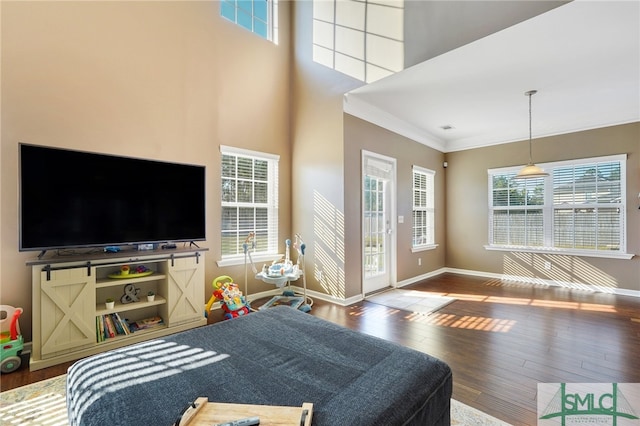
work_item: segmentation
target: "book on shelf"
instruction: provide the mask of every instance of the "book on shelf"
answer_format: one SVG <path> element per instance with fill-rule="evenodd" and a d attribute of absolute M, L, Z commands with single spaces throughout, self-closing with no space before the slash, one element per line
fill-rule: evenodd
<path fill-rule="evenodd" d="M 125 319 L 121 318 L 118 313 L 112 313 L 101 315 L 96 317 L 96 339 L 98 343 L 114 337 L 127 335 L 131 334 L 130 326 Z"/>
<path fill-rule="evenodd" d="M 117 335 L 124 335 L 126 334 L 116 315 L 117 314 L 113 314 L 110 319 L 113 324 L 114 327 Z"/>
<path fill-rule="evenodd" d="M 129 326 L 131 332 L 148 329 L 164 325 L 163 319 L 159 316 L 155 316 L 131 322 Z"/>
<path fill-rule="evenodd" d="M 98 343 L 103 341 L 104 339 L 104 331 L 103 322 L 101 316 L 97 316 L 96 319 L 96 338 Z"/>
<path fill-rule="evenodd" d="M 104 316 L 105 328 L 106 330 L 109 338 L 113 338 L 116 334 L 112 319 L 110 315 L 106 315 Z"/>
<path fill-rule="evenodd" d="M 116 313 L 114 314 L 118 324 L 120 324 L 120 327 L 125 335 L 127 335 L 131 333 L 129 328 L 129 324 L 124 320 L 120 317 L 118 313 Z"/>

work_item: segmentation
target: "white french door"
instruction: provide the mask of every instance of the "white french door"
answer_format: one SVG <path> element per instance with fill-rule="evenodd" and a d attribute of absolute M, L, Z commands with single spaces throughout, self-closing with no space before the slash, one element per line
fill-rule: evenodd
<path fill-rule="evenodd" d="M 363 294 L 368 294 L 394 285 L 395 279 L 395 223 L 393 219 L 395 214 L 396 159 L 369 152 L 363 150 L 362 155 L 362 242 L 363 264 Z"/>

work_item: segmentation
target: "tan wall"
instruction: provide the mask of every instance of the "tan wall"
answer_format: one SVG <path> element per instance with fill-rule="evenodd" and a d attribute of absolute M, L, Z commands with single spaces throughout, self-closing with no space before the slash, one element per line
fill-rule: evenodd
<path fill-rule="evenodd" d="M 0 302 L 27 308 L 21 328 L 30 341 L 31 303 L 30 273 L 24 263 L 36 253 L 19 253 L 18 248 L 17 142 L 21 142 L 206 165 L 208 182 L 207 217 L 207 282 L 224 273 L 243 280 L 243 267 L 218 269 L 213 261 L 219 257 L 219 144 L 280 154 L 280 240 L 301 232 L 308 246 L 307 270 L 309 288 L 342 298 L 360 294 L 360 265 L 359 206 L 353 203 L 361 198 L 352 173 L 359 169 L 360 157 L 355 154 L 361 147 L 395 157 L 408 165 L 407 154 L 424 159 L 424 166 L 437 170 L 438 188 L 445 183 L 441 154 L 342 113 L 342 95 L 363 83 L 312 62 L 312 2 L 280 2 L 280 43 L 275 46 L 220 18 L 217 2 L 0 2 L 2 57 L 0 75 L 2 79 L 0 172 Z M 406 253 L 407 240 L 398 239 L 398 280 L 403 280 L 440 267 L 444 251 L 447 266 L 489 272 L 502 272 L 505 260 L 499 253 L 483 251 L 486 240 L 486 168 L 509 165 L 525 147 L 520 143 L 500 147 L 447 154 L 446 188 L 437 199 L 438 206 L 446 203 L 447 218 L 437 213 L 438 231 L 444 226 L 448 232 L 435 235 L 440 249 L 423 254 L 423 267 L 418 269 L 416 255 Z M 636 204 L 640 183 L 639 137 L 637 123 L 612 134 L 597 131 L 559 137 L 568 147 L 555 143 L 556 137 L 540 141 L 547 151 L 536 160 L 543 161 L 571 158 L 574 152 L 602 155 L 611 153 L 618 142 L 629 152 L 629 250 L 638 253 L 640 227 Z M 573 260 L 586 262 L 625 288 L 638 289 L 639 260 L 580 259 Z M 250 292 L 268 290 L 272 287 L 251 279 Z M 295 47 L 290 41 L 290 22 L 295 23 Z M 397 213 L 409 218 L 405 205 L 399 204 Z M 468 204 L 484 207 L 471 213 Z M 396 151 L 388 142 L 404 147 Z M 485 159 L 475 165 L 476 154 Z M 317 279 L 317 271 L 323 271 L 323 280 Z"/>
<path fill-rule="evenodd" d="M 359 148 L 369 146 L 355 135 L 362 130 L 368 134 L 371 129 L 350 129 L 351 121 L 343 117 L 343 95 L 364 83 L 313 62 L 312 54 L 313 38 L 313 1 L 298 1 L 293 3 L 294 37 L 292 111 L 292 230 L 302 234 L 307 244 L 307 284 L 309 288 L 342 299 L 361 294 L 360 213 L 353 201 L 360 199 L 359 190 L 350 187 L 360 179 L 352 174 L 360 169 L 360 157 L 353 154 L 352 142 Z M 499 8 L 489 1 L 482 2 L 455 1 L 431 2 L 405 2 L 405 63 L 410 64 L 429 58 L 557 6 L 561 2 L 502 2 Z M 444 231 L 438 231 L 440 247 L 437 251 L 415 255 L 398 251 L 398 279 L 402 280 L 428 272 L 443 264 Z M 387 137 L 395 141 L 397 136 L 374 137 L 373 148 L 377 148 Z M 422 267 L 417 266 L 417 256 L 422 256 Z M 354 136 L 357 141 L 347 140 L 347 135 Z M 390 156 L 396 156 L 392 150 Z"/>
<path fill-rule="evenodd" d="M 528 155 L 527 142 L 514 143 L 450 153 L 445 156 L 449 166 L 447 170 L 447 223 L 446 266 L 454 268 L 501 274 L 505 273 L 549 280 L 595 284 L 602 286 L 640 291 L 640 260 L 638 256 L 628 260 L 552 255 L 537 255 L 490 251 L 484 249 L 488 241 L 488 188 L 487 169 L 503 167 L 526 163 Z M 536 163 L 628 153 L 627 167 L 627 249 L 629 253 L 640 254 L 640 219 L 638 195 L 640 191 L 640 123 L 624 125 L 533 140 L 533 158 Z M 553 262 L 551 271 L 545 270 L 543 266 L 545 260 Z"/>
<path fill-rule="evenodd" d="M 18 143 L 22 142 L 113 154 L 207 165 L 207 248 L 206 280 L 208 284 L 218 275 L 228 274 L 243 283 L 242 267 L 218 269 L 214 261 L 220 257 L 218 238 L 220 229 L 219 148 L 221 144 L 280 154 L 280 231 L 283 239 L 290 234 L 290 217 L 289 70 L 290 57 L 289 2 L 282 2 L 280 9 L 280 43 L 276 46 L 221 18 L 217 2 L 176 1 L 172 2 L 2 2 L 2 54 L 1 205 L 0 303 L 25 307 L 25 313 L 21 325 L 26 339 L 30 341 L 31 303 L 30 271 L 24 264 L 38 253 L 18 253 Z M 252 291 L 265 291 L 265 284 L 252 282 Z M 135 177 L 119 176 L 135 185 Z M 209 284 L 203 298 L 211 296 Z M 145 191 L 133 185 L 132 190 Z"/>
<path fill-rule="evenodd" d="M 410 280 L 441 268 L 445 266 L 445 181 L 444 154 L 424 145 L 347 114 L 345 114 L 345 246 L 350 260 L 347 270 L 348 283 L 358 283 L 349 285 L 347 289 L 349 296 L 361 294 L 362 268 L 362 246 L 361 235 L 362 199 L 361 157 L 363 149 L 369 151 L 396 159 L 396 195 L 397 201 L 396 214 L 404 217 L 404 224 L 396 223 L 396 241 L 397 261 L 396 268 L 397 282 Z M 413 182 L 412 169 L 414 165 L 419 166 L 435 171 L 435 243 L 439 245 L 436 249 L 414 253 L 411 252 L 412 240 L 412 192 Z M 419 257 L 422 264 L 418 265 Z"/>
<path fill-rule="evenodd" d="M 313 3 L 308 0 L 293 3 L 295 49 L 293 66 L 292 131 L 292 228 L 293 232 L 301 234 L 307 246 L 306 258 L 307 288 L 341 299 L 347 296 L 345 270 L 346 260 L 344 234 L 344 189 L 343 94 L 364 83 L 314 62 L 312 57 Z"/>

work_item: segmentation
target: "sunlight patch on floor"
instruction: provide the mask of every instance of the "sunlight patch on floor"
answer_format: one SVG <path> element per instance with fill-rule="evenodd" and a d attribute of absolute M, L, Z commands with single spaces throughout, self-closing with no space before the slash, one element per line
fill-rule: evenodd
<path fill-rule="evenodd" d="M 351 309 L 348 315 L 359 317 L 365 316 L 372 319 L 383 319 L 394 316 L 401 315 L 404 320 L 414 323 L 433 325 L 447 327 L 476 330 L 481 331 L 507 333 L 516 325 L 517 321 L 513 320 L 478 316 L 460 315 L 441 313 L 437 312 L 427 315 L 417 312 L 411 312 L 375 305 L 373 306 L 356 306 Z"/>
<path fill-rule="evenodd" d="M 492 296 L 452 293 L 437 293 L 454 298 L 458 300 L 501 304 L 522 305 L 577 310 L 600 312 L 617 312 L 616 308 L 612 305 L 606 304 L 586 303 L 582 302 L 564 301 L 524 298 L 496 296 Z"/>
<path fill-rule="evenodd" d="M 469 329 L 481 331 L 506 333 L 510 331 L 518 321 L 513 320 L 476 316 L 447 314 L 443 313 L 435 313 L 429 316 L 409 315 L 407 318 L 409 321 L 454 328 Z"/>

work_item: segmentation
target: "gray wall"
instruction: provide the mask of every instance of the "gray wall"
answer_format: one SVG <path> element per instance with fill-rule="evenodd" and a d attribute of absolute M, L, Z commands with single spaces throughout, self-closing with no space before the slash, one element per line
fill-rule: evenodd
<path fill-rule="evenodd" d="M 405 68 L 409 67 L 499 31 L 564 4 L 568 1 L 449 1 L 405 1 L 405 25 L 404 29 L 405 43 Z"/>
<path fill-rule="evenodd" d="M 350 278 L 349 283 L 360 283 L 362 279 L 362 251 L 361 235 L 362 199 L 361 155 L 363 150 L 369 151 L 396 159 L 397 187 L 397 215 L 405 218 L 404 223 L 399 224 L 396 219 L 397 275 L 397 282 L 412 279 L 445 266 L 445 240 L 446 236 L 445 217 L 445 194 L 446 170 L 443 166 L 444 154 L 426 146 L 350 115 L 345 114 L 345 154 L 345 164 L 353 165 L 345 168 L 345 193 L 357 194 L 345 201 L 345 239 L 350 242 L 354 242 L 348 252 L 347 274 Z M 415 165 L 435 171 L 434 185 L 435 195 L 435 243 L 439 245 L 436 249 L 412 253 L 412 225 L 413 183 L 412 168 Z M 355 284 L 348 287 L 351 295 L 360 294 L 361 290 L 360 286 Z M 418 257 L 423 261 L 418 266 Z"/>

